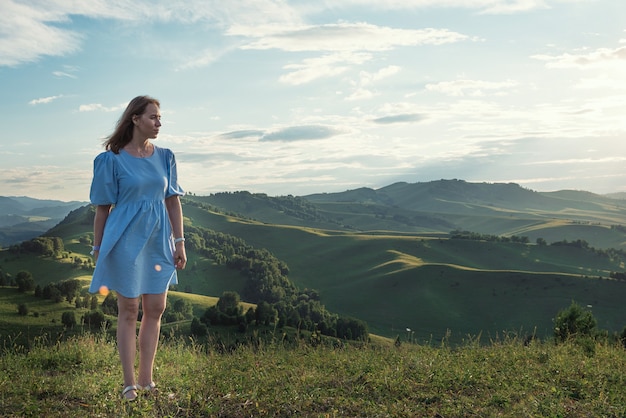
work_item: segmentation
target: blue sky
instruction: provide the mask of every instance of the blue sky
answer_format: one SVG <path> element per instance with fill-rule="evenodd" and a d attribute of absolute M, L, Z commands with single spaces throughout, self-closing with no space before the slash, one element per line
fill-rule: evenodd
<path fill-rule="evenodd" d="M 177 155 L 181 185 L 196 194 L 241 190 L 278 195 L 302 195 L 367 187 L 378 188 L 398 181 L 417 182 L 454 178 L 474 182 L 514 182 L 536 191 L 573 189 L 604 193 L 626 191 L 626 2 L 615 0 L 247 0 L 159 0 L 25 1 L 0 1 L 0 162 L 0 195 L 87 201 L 93 160 L 130 98 L 145 93 L 160 99 L 163 126 L 155 144 L 172 149 Z"/>

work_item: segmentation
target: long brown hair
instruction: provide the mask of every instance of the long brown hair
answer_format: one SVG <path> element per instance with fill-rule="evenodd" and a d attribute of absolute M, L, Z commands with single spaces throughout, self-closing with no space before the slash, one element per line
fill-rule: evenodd
<path fill-rule="evenodd" d="M 142 96 L 138 96 L 132 99 L 127 106 L 124 112 L 118 121 L 114 131 L 106 140 L 104 144 L 106 150 L 110 150 L 117 154 L 121 151 L 120 150 L 132 140 L 133 130 L 134 125 L 133 120 L 133 116 L 137 115 L 141 115 L 145 112 L 146 108 L 149 104 L 153 104 L 160 108 L 160 102 L 156 99 L 146 95 Z"/>

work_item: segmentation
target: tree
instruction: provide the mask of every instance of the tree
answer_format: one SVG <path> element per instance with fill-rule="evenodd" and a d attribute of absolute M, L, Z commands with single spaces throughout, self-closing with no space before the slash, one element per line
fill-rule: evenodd
<path fill-rule="evenodd" d="M 185 319 L 193 317 L 193 304 L 187 299 L 180 298 L 175 300 L 173 304 L 173 308 L 174 312 L 179 313 Z"/>
<path fill-rule="evenodd" d="M 358 319 L 347 317 L 339 317 L 337 321 L 336 329 L 338 338 L 352 339 L 357 340 L 366 341 L 369 337 L 367 325 L 364 321 Z"/>
<path fill-rule="evenodd" d="M 568 339 L 586 336 L 593 336 L 597 322 L 593 315 L 590 311 L 584 309 L 576 303 L 573 300 L 569 308 L 559 311 L 556 317 L 555 322 L 554 335 L 557 342 L 563 342 Z"/>
<path fill-rule="evenodd" d="M 91 310 L 96 310 L 98 306 L 98 300 L 96 296 L 94 295 L 92 295 L 90 302 L 90 306 Z"/>
<path fill-rule="evenodd" d="M 225 291 L 219 299 L 217 303 L 217 307 L 219 311 L 229 316 L 239 316 L 242 314 L 243 310 L 240 304 L 240 297 L 238 293 L 233 291 Z"/>
<path fill-rule="evenodd" d="M 276 321 L 277 314 L 276 310 L 268 302 L 263 301 L 258 304 L 255 313 L 257 324 L 269 325 Z"/>
<path fill-rule="evenodd" d="M 207 326 L 203 323 L 196 317 L 194 317 L 191 323 L 191 334 L 195 336 L 202 337 L 207 335 L 208 334 L 208 330 Z"/>
<path fill-rule="evenodd" d="M 106 319 L 103 312 L 96 310 L 97 311 L 92 311 L 83 315 L 82 319 L 82 323 L 91 328 L 96 329 L 101 328 L 104 323 L 106 323 Z"/>
<path fill-rule="evenodd" d="M 111 315 L 117 316 L 118 312 L 118 308 L 117 299 L 113 292 L 109 292 L 102 303 L 102 309 L 103 313 Z"/>
<path fill-rule="evenodd" d="M 58 287 L 52 286 L 51 291 L 51 297 L 50 299 L 55 303 L 59 303 L 63 301 L 65 299 L 64 298 L 61 292 Z"/>
<path fill-rule="evenodd" d="M 79 292 L 81 285 L 80 281 L 76 279 L 71 279 L 69 280 L 65 280 L 56 284 L 56 286 L 59 290 L 64 298 L 65 297 L 68 302 L 71 302 L 76 296 Z"/>
<path fill-rule="evenodd" d="M 67 312 L 63 312 L 61 320 L 64 326 L 69 329 L 73 328 L 76 324 L 76 319 L 75 315 L 73 311 L 65 311 Z"/>
<path fill-rule="evenodd" d="M 18 287 L 18 291 L 23 293 L 29 291 L 35 290 L 35 283 L 31 273 L 27 271 L 21 271 L 17 273 L 16 282 Z"/>

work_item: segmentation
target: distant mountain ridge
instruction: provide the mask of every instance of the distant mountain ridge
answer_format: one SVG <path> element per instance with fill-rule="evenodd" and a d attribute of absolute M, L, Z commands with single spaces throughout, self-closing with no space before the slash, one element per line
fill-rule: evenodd
<path fill-rule="evenodd" d="M 613 226 L 626 226 L 626 200 L 583 191 L 567 190 L 552 192 L 539 192 L 524 188 L 514 183 L 473 183 L 454 179 L 415 183 L 398 182 L 378 189 L 365 187 L 333 193 L 319 193 L 297 197 L 291 196 L 271 197 L 263 193 L 233 192 L 218 193 L 207 196 L 188 196 L 187 198 L 247 217 L 267 223 L 361 232 L 382 231 L 446 234 L 453 230 L 465 230 L 485 234 L 526 236 L 533 241 L 540 237 L 551 241 L 587 238 L 592 246 L 600 248 L 626 248 L 626 237 L 620 229 Z"/>
<path fill-rule="evenodd" d="M 43 200 L 23 196 L 17 197 L 12 197 L 0 196 L 0 246 L 7 246 L 36 237 L 44 233 L 64 219 L 69 212 L 86 204 L 86 202 L 73 201 L 69 202 L 54 200 Z"/>
<path fill-rule="evenodd" d="M 620 194 L 600 195 L 585 191 L 565 190 L 550 192 L 539 192 L 524 188 L 515 183 L 473 183 L 455 179 L 443 180 L 413 183 L 399 182 L 377 189 L 365 187 L 333 193 L 320 193 L 302 196 L 269 196 L 263 193 L 237 192 L 222 192 L 204 196 L 188 195 L 188 199 L 208 204 L 220 209 L 267 223 L 356 231 L 381 231 L 433 233 L 446 234 L 453 230 L 459 229 L 488 234 L 505 235 L 526 235 L 532 240 L 540 237 L 550 239 L 578 239 L 582 233 L 596 238 L 592 246 L 626 248 L 626 238 L 607 228 L 613 225 L 626 225 L 626 199 L 622 199 Z M 43 234 L 58 223 L 69 213 L 88 202 L 64 202 L 52 200 L 41 200 L 25 197 L 0 197 L 0 245 L 8 245 Z M 548 225 L 556 221 L 569 222 L 571 227 L 551 231 Z M 581 231 L 581 224 L 586 224 L 587 231 Z"/>
<path fill-rule="evenodd" d="M 391 205 L 413 210 L 453 213 L 467 213 L 468 205 L 474 208 L 503 208 L 522 212 L 530 210 L 555 211 L 565 209 L 605 210 L 606 205 L 620 206 L 615 199 L 583 191 L 566 190 L 554 192 L 539 192 L 524 188 L 515 183 L 472 183 L 461 180 L 439 180 L 422 183 L 412 183 L 400 182 L 377 189 L 361 188 L 337 193 L 308 195 L 303 197 L 312 202 L 353 202 Z M 626 200 L 621 206 L 626 208 Z"/>

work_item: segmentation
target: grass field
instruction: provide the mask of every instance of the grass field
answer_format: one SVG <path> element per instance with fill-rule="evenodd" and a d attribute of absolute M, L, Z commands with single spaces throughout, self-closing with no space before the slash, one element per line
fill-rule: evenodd
<path fill-rule="evenodd" d="M 367 346 L 312 347 L 303 341 L 294 348 L 285 348 L 279 343 L 241 347 L 227 352 L 184 341 L 163 341 L 157 355 L 155 377 L 159 390 L 157 395 L 142 395 L 133 403 L 121 399 L 122 377 L 115 345 L 108 336 L 99 334 L 79 336 L 51 346 L 42 343 L 26 353 L 6 352 L 0 359 L 0 409 L 4 417 L 126 416 L 153 417 L 357 417 L 623 417 L 626 413 L 626 353 L 622 346 L 600 343 L 581 345 L 571 342 L 559 345 L 536 342 L 526 345 L 515 339 L 506 339 L 483 345 L 473 341 L 454 349 L 444 346 L 380 343 Z"/>

